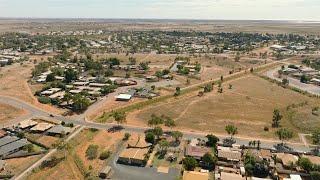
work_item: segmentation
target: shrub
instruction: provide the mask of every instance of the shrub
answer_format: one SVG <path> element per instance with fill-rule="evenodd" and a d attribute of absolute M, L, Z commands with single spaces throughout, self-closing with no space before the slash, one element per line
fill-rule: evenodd
<path fill-rule="evenodd" d="M 38 97 L 38 101 L 43 104 L 50 104 L 51 102 L 50 98 L 46 97 Z"/>
<path fill-rule="evenodd" d="M 111 155 L 111 151 L 104 151 L 100 154 L 99 158 L 100 160 L 104 160 L 108 159 Z"/>
<path fill-rule="evenodd" d="M 264 131 L 269 131 L 269 129 L 266 125 L 264 128 Z"/>
<path fill-rule="evenodd" d="M 128 140 L 130 138 L 131 134 L 129 133 L 125 133 L 124 137 L 123 138 L 124 141 Z"/>
<path fill-rule="evenodd" d="M 89 145 L 89 146 L 86 151 L 86 157 L 90 160 L 92 160 L 96 158 L 98 154 L 98 145 Z"/>

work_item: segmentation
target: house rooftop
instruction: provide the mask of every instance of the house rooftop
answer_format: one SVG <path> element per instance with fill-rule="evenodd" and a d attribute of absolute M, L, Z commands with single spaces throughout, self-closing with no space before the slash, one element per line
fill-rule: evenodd
<path fill-rule="evenodd" d="M 218 147 L 218 158 L 222 158 L 225 159 L 229 161 L 240 161 L 241 159 L 241 152 L 239 151 L 233 150 L 230 148 L 226 148 Z"/>
<path fill-rule="evenodd" d="M 147 148 L 139 149 L 141 148 L 126 148 L 128 149 L 124 149 L 120 154 L 119 157 L 124 158 L 135 159 L 140 160 L 144 160 L 145 156 L 148 152 L 149 149 Z"/>
<path fill-rule="evenodd" d="M 183 174 L 183 180 L 208 180 L 209 178 L 209 173 L 198 172 L 194 171 L 184 171 Z"/>
<path fill-rule="evenodd" d="M 21 139 L 17 141 L 15 141 L 13 142 L 0 147 L 0 156 L 4 156 L 9 154 L 12 153 L 18 149 L 22 148 L 23 147 L 28 144 L 30 143 L 25 139 Z"/>
<path fill-rule="evenodd" d="M 0 147 L 13 142 L 18 140 L 20 139 L 15 136 L 6 136 L 0 139 Z"/>
<path fill-rule="evenodd" d="M 203 157 L 204 154 L 212 152 L 211 151 L 211 149 L 206 147 L 196 146 L 188 145 L 186 149 L 186 156 L 197 157 Z"/>
<path fill-rule="evenodd" d="M 57 125 L 51 128 L 47 131 L 48 133 L 57 134 L 61 134 L 65 133 L 63 134 L 68 134 L 70 133 L 72 129 L 69 127 L 65 127 L 61 125 Z"/>
<path fill-rule="evenodd" d="M 298 157 L 294 155 L 286 153 L 276 153 L 277 158 L 278 158 L 282 161 L 283 165 L 288 166 L 290 166 L 291 163 L 296 163 L 298 161 Z"/>
<path fill-rule="evenodd" d="M 54 126 L 53 124 L 45 123 L 40 123 L 38 124 L 32 128 L 31 127 L 31 131 L 38 131 L 42 132 L 47 130 Z"/>
<path fill-rule="evenodd" d="M 241 174 L 229 173 L 225 172 L 221 172 L 221 180 L 245 180 L 245 178 L 240 175 Z"/>

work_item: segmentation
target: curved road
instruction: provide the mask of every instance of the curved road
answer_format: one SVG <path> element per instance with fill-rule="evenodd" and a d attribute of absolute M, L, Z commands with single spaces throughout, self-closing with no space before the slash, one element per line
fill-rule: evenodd
<path fill-rule="evenodd" d="M 86 121 L 82 120 L 82 115 L 80 115 L 78 119 L 76 118 L 66 117 L 59 115 L 54 115 L 54 117 L 50 117 L 50 113 L 44 111 L 34 106 L 17 99 L 5 96 L 0 96 L 0 102 L 19 108 L 29 111 L 29 114 L 26 116 L 20 117 L 13 120 L 10 125 L 13 125 L 25 119 L 23 118 L 37 118 L 42 117 L 47 119 L 58 120 L 63 121 L 67 123 L 73 123 L 73 124 L 90 128 L 102 129 L 106 130 L 112 127 L 117 124 L 112 123 L 104 124 Z M 148 127 L 144 127 L 128 125 L 123 125 L 125 132 L 136 132 L 141 133 L 148 129 Z M 182 131 L 184 135 L 184 138 L 204 138 L 207 133 L 201 132 L 196 132 Z M 297 150 L 302 152 L 306 152 L 311 150 L 311 148 L 307 147 L 302 143 L 287 143 L 293 147 Z M 281 141 L 269 140 L 260 140 L 262 143 L 261 147 L 272 148 L 276 144 L 277 144 Z M 237 144 L 244 145 L 248 145 L 249 141 L 254 140 L 253 138 L 238 137 L 236 138 Z M 228 136 L 222 135 L 216 135 L 221 139 L 225 138 Z"/>

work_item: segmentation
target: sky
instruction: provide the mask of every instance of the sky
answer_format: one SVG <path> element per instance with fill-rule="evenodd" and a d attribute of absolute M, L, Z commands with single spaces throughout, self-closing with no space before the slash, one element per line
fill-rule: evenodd
<path fill-rule="evenodd" d="M 239 20 L 295 20 L 320 21 L 320 0 L 0 0 L 0 17 L 38 18 L 100 18 L 115 19 L 119 18 L 132 19 L 216 19 Z"/>

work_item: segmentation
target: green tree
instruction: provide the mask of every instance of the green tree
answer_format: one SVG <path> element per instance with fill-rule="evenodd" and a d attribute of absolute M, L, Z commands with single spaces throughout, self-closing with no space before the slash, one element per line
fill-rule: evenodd
<path fill-rule="evenodd" d="M 82 111 L 86 110 L 89 106 L 90 104 L 90 100 L 87 98 L 79 94 L 75 94 L 77 95 L 73 96 L 72 101 L 73 99 L 73 110 L 76 111 Z"/>
<path fill-rule="evenodd" d="M 210 153 L 206 153 L 202 158 L 202 160 L 207 168 L 213 169 L 215 165 L 216 161 L 217 163 L 217 158 Z"/>
<path fill-rule="evenodd" d="M 161 117 L 157 116 L 154 114 L 153 115 L 152 113 L 151 118 L 152 119 L 148 120 L 148 125 L 152 127 L 154 127 L 160 125 L 164 123 L 163 119 Z"/>
<path fill-rule="evenodd" d="M 147 132 L 145 136 L 145 141 L 149 143 L 154 144 L 155 140 L 155 136 L 153 132 Z"/>
<path fill-rule="evenodd" d="M 183 137 L 183 133 L 179 131 L 173 131 L 172 133 L 172 137 L 176 139 L 174 140 L 177 142 Z"/>
<path fill-rule="evenodd" d="M 280 121 L 281 121 L 283 117 L 280 112 L 280 110 L 276 109 L 273 111 L 272 126 L 272 127 L 277 128 L 280 126 Z"/>
<path fill-rule="evenodd" d="M 210 134 L 209 134 L 205 137 L 208 139 L 206 143 L 207 146 L 211 147 L 215 147 L 217 143 L 218 141 L 219 143 L 219 138 L 214 135 Z"/>
<path fill-rule="evenodd" d="M 86 151 L 86 156 L 89 160 L 93 160 L 93 159 L 97 158 L 98 152 L 98 147 L 99 149 L 98 145 L 89 145 Z"/>
<path fill-rule="evenodd" d="M 284 141 L 287 141 L 293 137 L 293 133 L 292 131 L 285 128 L 283 128 L 279 129 L 279 130 L 275 132 L 277 136 L 279 139 L 280 140 L 282 141 L 282 144 L 284 144 Z"/>
<path fill-rule="evenodd" d="M 71 100 L 72 100 L 73 97 L 71 93 L 67 92 L 66 92 L 63 98 L 63 101 L 66 101 L 69 106 Z"/>
<path fill-rule="evenodd" d="M 111 114 L 114 119 L 119 125 L 126 122 L 126 113 L 121 111 L 115 111 Z"/>
<path fill-rule="evenodd" d="M 298 160 L 297 164 L 306 171 L 309 172 L 313 170 L 313 165 L 309 159 L 307 158 L 302 157 Z"/>
<path fill-rule="evenodd" d="M 168 146 L 169 148 L 169 142 L 166 140 L 162 139 L 161 141 L 159 141 L 158 145 L 159 143 L 160 152 L 161 154 L 165 154 L 165 151 L 166 153 Z"/>
<path fill-rule="evenodd" d="M 238 128 L 233 125 L 228 125 L 225 127 L 225 131 L 229 134 L 231 139 L 233 139 L 233 136 L 237 134 L 238 133 L 237 129 Z"/>
<path fill-rule="evenodd" d="M 183 164 L 184 168 L 188 171 L 193 171 L 198 164 L 196 159 L 192 157 L 187 157 L 183 159 Z"/>
<path fill-rule="evenodd" d="M 167 119 L 164 121 L 165 126 L 172 128 L 176 126 L 176 125 L 175 121 L 171 118 L 167 117 L 169 118 L 165 118 Z"/>
<path fill-rule="evenodd" d="M 69 83 L 72 82 L 72 81 L 77 79 L 78 77 L 78 76 L 77 72 L 72 69 L 70 69 L 70 68 L 66 70 L 65 75 L 65 82 Z"/>
<path fill-rule="evenodd" d="M 315 129 L 312 133 L 312 138 L 313 144 L 315 144 L 319 146 L 320 146 L 320 128 Z"/>
<path fill-rule="evenodd" d="M 181 88 L 180 87 L 176 87 L 176 90 L 174 96 L 179 96 L 181 93 Z"/>
<path fill-rule="evenodd" d="M 163 131 L 161 127 L 155 127 L 153 130 L 154 135 L 158 137 L 157 138 L 158 140 L 163 133 Z"/>
<path fill-rule="evenodd" d="M 46 78 L 46 82 L 51 82 L 55 81 L 55 77 L 53 73 L 49 74 L 48 74 Z"/>

